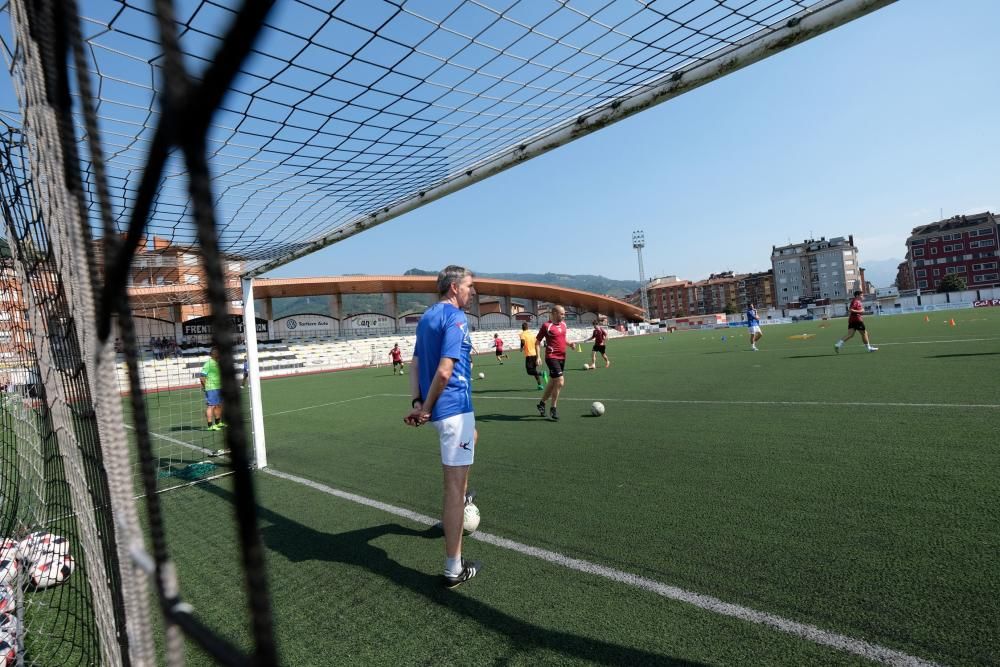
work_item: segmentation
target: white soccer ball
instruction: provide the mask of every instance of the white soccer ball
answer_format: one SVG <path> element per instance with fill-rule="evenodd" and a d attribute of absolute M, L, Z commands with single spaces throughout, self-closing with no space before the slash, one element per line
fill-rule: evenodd
<path fill-rule="evenodd" d="M 401 369 L 400 371 L 400 375 L 405 375 L 405 369 Z"/>
<path fill-rule="evenodd" d="M 584 370 L 588 370 L 590 369 L 590 365 L 586 363 L 583 364 L 583 368 Z"/>
<path fill-rule="evenodd" d="M 16 661 L 16 642 L 12 639 L 0 639 L 0 665 L 13 665 Z"/>
<path fill-rule="evenodd" d="M 49 554 L 61 556 L 68 556 L 70 552 L 69 542 L 67 538 L 43 531 L 39 531 L 30 534 L 20 542 L 18 550 L 19 558 L 27 562 L 32 563 Z"/>
<path fill-rule="evenodd" d="M 16 585 L 20 568 L 19 561 L 15 559 L 11 559 L 9 560 L 0 560 L 0 585 Z"/>
<path fill-rule="evenodd" d="M 5 613 L 0 613 L 0 640 L 9 642 L 11 645 L 15 645 L 16 639 L 19 633 L 19 625 L 18 618 L 12 613 Z"/>
<path fill-rule="evenodd" d="M 486 377 L 484 372 L 480 372 L 479 374 L 478 372 L 478 378 L 481 379 L 485 379 L 485 377 Z"/>
<path fill-rule="evenodd" d="M 72 574 L 75 566 L 73 558 L 69 556 L 50 555 L 45 556 L 32 566 L 29 571 L 32 584 L 39 589 L 61 584 Z"/>
<path fill-rule="evenodd" d="M 10 539 L 0 540 L 0 561 L 7 560 L 13 560 L 20 557 L 20 543 L 18 540 Z"/>
<path fill-rule="evenodd" d="M 16 608 L 15 590 L 10 585 L 0 585 L 0 613 L 11 612 Z"/>
<path fill-rule="evenodd" d="M 474 504 L 470 503 L 465 506 L 463 521 L 463 529 L 465 534 L 470 534 L 476 531 L 480 522 L 480 513 L 478 507 Z"/>
<path fill-rule="evenodd" d="M 591 406 L 591 414 L 594 416 L 600 416 L 604 414 L 605 410 L 605 406 L 600 402 L 593 402 Z"/>

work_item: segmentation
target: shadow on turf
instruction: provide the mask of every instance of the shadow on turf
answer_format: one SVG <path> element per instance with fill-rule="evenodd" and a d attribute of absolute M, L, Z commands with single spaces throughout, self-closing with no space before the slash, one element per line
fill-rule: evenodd
<path fill-rule="evenodd" d="M 486 629 L 506 636 L 513 645 L 526 652 L 537 649 L 549 650 L 597 663 L 611 665 L 654 665 L 699 666 L 703 663 L 667 657 L 630 647 L 550 629 L 517 618 L 479 601 L 442 587 L 440 577 L 404 566 L 390 558 L 384 549 L 372 545 L 371 541 L 386 535 L 400 535 L 423 539 L 442 540 L 443 534 L 439 526 L 417 529 L 391 523 L 335 534 L 323 533 L 259 505 L 256 510 L 262 524 L 261 533 L 265 546 L 294 562 L 313 560 L 339 562 L 366 569 L 426 598 L 430 602 L 472 619 Z M 205 484 L 194 487 L 215 495 L 229 503 L 235 501 L 232 493 L 213 484 Z M 482 576 L 502 576 L 501 572 L 491 572 L 487 563 Z M 472 580 L 467 586 L 475 586 L 477 582 Z"/>
<path fill-rule="evenodd" d="M 983 356 L 996 355 L 1000 354 L 1000 352 L 982 352 L 980 353 L 960 353 L 950 354 L 930 355 L 924 358 L 932 358 L 930 359 L 939 358 L 966 357 Z"/>
<path fill-rule="evenodd" d="M 536 421 L 539 419 L 537 412 L 532 415 L 525 414 L 523 415 L 516 415 L 495 413 L 483 415 L 484 414 L 476 414 L 476 421 L 489 422 L 508 422 L 531 421 Z"/>

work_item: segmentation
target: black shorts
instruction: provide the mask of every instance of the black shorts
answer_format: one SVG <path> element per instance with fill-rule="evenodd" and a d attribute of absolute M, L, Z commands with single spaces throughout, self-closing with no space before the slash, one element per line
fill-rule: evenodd
<path fill-rule="evenodd" d="M 403 364 L 403 362 L 401 360 L 397 361 L 395 360 L 392 362 L 394 367 L 397 366 L 402 366 Z"/>
<path fill-rule="evenodd" d="M 565 359 L 554 359 L 550 357 L 546 357 L 545 361 L 548 368 L 550 376 L 553 378 L 561 377 L 564 373 L 564 369 Z"/>
<path fill-rule="evenodd" d="M 528 375 L 533 376 L 537 376 L 537 356 L 525 356 L 525 368 Z"/>
<path fill-rule="evenodd" d="M 599 345 L 595 344 L 592 349 L 593 352 L 596 353 L 604 354 L 606 349 L 606 345 Z"/>
<path fill-rule="evenodd" d="M 498 349 L 496 352 L 496 356 L 497 358 L 501 358 L 503 355 L 504 354 L 503 351 Z"/>
<path fill-rule="evenodd" d="M 857 322 L 848 322 L 848 329 L 850 330 L 852 329 L 863 333 L 866 329 L 865 325 L 863 321 L 859 321 Z"/>

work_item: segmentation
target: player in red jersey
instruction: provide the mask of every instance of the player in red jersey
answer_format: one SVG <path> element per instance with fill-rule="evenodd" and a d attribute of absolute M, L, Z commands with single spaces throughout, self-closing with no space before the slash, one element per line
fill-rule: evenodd
<path fill-rule="evenodd" d="M 871 345 L 869 336 L 863 318 L 864 308 L 861 291 L 854 291 L 854 297 L 849 306 L 848 334 L 846 335 L 835 344 L 835 352 L 839 353 L 845 342 L 854 336 L 855 332 L 860 332 L 862 341 L 865 345 L 868 352 L 873 352 L 879 349 Z"/>
<path fill-rule="evenodd" d="M 397 342 L 390 351 L 389 356 L 390 354 L 393 366 L 393 375 L 397 374 L 397 369 L 402 375 L 403 367 L 402 353 Z"/>
<path fill-rule="evenodd" d="M 494 334 L 493 345 L 495 348 L 496 357 L 501 366 L 503 364 L 503 360 L 509 358 L 507 354 L 505 354 L 504 349 L 504 341 L 500 338 L 498 334 Z"/>
<path fill-rule="evenodd" d="M 536 337 L 536 341 L 540 346 L 544 341 L 545 349 L 545 362 L 548 368 L 550 377 L 542 397 L 537 406 L 540 416 L 545 417 L 546 413 L 546 402 L 551 399 L 550 417 L 554 422 L 559 420 L 557 407 L 559 395 L 564 385 L 564 369 L 566 357 L 567 341 L 567 326 L 564 320 L 565 310 L 563 306 L 557 305 L 552 308 L 550 321 L 542 325 Z"/>
<path fill-rule="evenodd" d="M 610 367 L 610 361 L 606 353 L 606 342 L 608 335 L 606 331 L 595 322 L 593 331 L 591 336 L 585 340 L 594 340 L 594 344 L 592 350 L 592 355 L 591 368 L 596 368 L 596 357 L 599 352 L 604 359 L 606 368 Z"/>

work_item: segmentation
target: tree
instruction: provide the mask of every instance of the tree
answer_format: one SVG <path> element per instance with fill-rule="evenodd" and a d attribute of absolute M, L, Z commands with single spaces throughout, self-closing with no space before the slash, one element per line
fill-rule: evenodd
<path fill-rule="evenodd" d="M 735 303 L 730 302 L 725 305 L 724 311 L 725 314 L 734 314 L 738 312 L 737 308 Z"/>
<path fill-rule="evenodd" d="M 941 280 L 937 291 L 944 293 L 945 292 L 955 292 L 965 290 L 967 286 L 964 278 L 956 274 L 948 274 Z"/>

